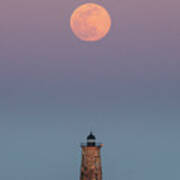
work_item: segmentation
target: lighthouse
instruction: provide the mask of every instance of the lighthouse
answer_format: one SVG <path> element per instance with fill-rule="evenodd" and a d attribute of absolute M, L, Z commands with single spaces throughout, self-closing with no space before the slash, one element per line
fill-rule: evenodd
<path fill-rule="evenodd" d="M 96 138 L 91 131 L 90 133 L 87 137 L 87 142 L 81 144 L 82 153 L 81 170 L 80 176 L 80 180 L 102 180 L 102 171 L 101 160 L 101 156 L 100 152 L 101 148 L 103 145 L 100 143 L 96 143 Z"/>

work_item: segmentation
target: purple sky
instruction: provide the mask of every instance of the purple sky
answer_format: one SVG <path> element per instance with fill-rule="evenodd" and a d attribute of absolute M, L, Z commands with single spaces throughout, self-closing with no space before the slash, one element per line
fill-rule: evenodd
<path fill-rule="evenodd" d="M 1 145 L 0 152 L 0 180 L 61 180 L 77 180 L 79 176 L 80 154 L 79 144 L 92 128 L 100 140 L 104 142 L 103 154 L 104 180 L 150 180 L 155 179 L 172 180 L 180 180 L 180 157 L 180 146 L 179 142 L 180 134 L 180 21 L 180 0 L 106 0 L 92 1 L 104 6 L 111 13 L 112 27 L 107 37 L 98 42 L 88 43 L 80 41 L 73 34 L 69 26 L 69 19 L 73 10 L 79 5 L 90 1 L 76 0 L 0 0 L 0 141 Z"/>

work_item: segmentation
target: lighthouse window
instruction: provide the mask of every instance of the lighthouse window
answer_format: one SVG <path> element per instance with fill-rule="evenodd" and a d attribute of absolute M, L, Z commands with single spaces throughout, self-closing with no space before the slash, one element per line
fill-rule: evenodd
<path fill-rule="evenodd" d="M 85 177 L 84 176 L 84 173 L 82 171 L 81 173 L 81 178 Z"/>
<path fill-rule="evenodd" d="M 98 180 L 98 176 L 96 172 L 96 180 Z"/>

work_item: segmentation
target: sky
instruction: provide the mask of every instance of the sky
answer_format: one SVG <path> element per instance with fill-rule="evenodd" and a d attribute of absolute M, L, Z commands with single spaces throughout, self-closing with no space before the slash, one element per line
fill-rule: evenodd
<path fill-rule="evenodd" d="M 111 15 L 112 23 L 111 29 L 107 36 L 100 41 L 92 43 L 82 42 L 74 36 L 69 26 L 69 21 L 71 14 L 75 8 L 82 4 L 91 1 L 76 0 L 0 0 L 0 145 L 0 180 L 79 180 L 81 156 L 80 143 L 85 141 L 90 129 L 96 134 L 98 141 L 103 142 L 104 146 L 102 150 L 103 180 L 180 180 L 180 146 L 179 142 L 180 136 L 180 68 L 180 0 L 92 0 L 91 2 L 97 3 L 105 7 Z"/>

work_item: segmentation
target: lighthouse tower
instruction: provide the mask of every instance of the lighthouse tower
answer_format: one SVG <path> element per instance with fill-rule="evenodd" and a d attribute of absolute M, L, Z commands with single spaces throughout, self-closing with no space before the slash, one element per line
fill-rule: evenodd
<path fill-rule="evenodd" d="M 81 144 L 82 152 L 81 172 L 80 176 L 80 180 L 102 180 L 102 170 L 101 161 L 100 150 L 102 146 L 102 144 L 100 143 L 96 143 L 96 138 L 93 134 L 92 132 L 88 135 L 87 139 L 87 143 L 83 143 Z"/>

